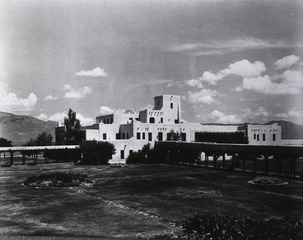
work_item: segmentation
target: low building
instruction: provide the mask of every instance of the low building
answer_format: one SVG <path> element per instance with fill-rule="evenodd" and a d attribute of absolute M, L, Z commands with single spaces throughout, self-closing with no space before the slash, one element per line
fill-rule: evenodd
<path fill-rule="evenodd" d="M 260 145 L 277 145 L 281 144 L 281 127 L 276 124 L 268 125 L 245 124 L 225 125 L 192 123 L 183 121 L 181 117 L 181 100 L 180 96 L 174 95 L 163 95 L 154 97 L 154 108 L 141 111 L 138 114 L 128 108 L 122 113 L 115 113 L 96 117 L 96 124 L 80 128 L 81 134 L 84 141 L 108 141 L 115 145 L 116 153 L 111 160 L 111 162 L 125 162 L 127 158 L 132 152 L 141 150 L 144 145 L 149 143 L 153 147 L 156 141 L 167 141 L 171 139 L 171 132 L 178 132 L 180 136 L 180 141 L 191 142 L 199 141 L 200 142 L 217 142 L 236 143 Z M 56 144 L 64 144 L 64 133 L 65 131 L 64 126 L 56 128 Z"/>

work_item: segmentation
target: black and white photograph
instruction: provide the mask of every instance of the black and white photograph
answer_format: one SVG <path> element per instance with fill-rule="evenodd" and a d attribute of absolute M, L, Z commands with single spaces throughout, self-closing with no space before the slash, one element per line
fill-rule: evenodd
<path fill-rule="evenodd" d="M 65 239 L 168 240 L 303 240 L 303 0 L 0 0 L 0 240 L 61 240 Z"/>

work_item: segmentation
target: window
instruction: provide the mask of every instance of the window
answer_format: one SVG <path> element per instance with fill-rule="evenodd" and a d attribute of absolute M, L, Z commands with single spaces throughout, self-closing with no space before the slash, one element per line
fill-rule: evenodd
<path fill-rule="evenodd" d="M 257 141 L 259 141 L 259 134 L 257 134 Z"/>
<path fill-rule="evenodd" d="M 161 123 L 163 123 L 163 117 L 161 117 Z"/>
<path fill-rule="evenodd" d="M 157 103 L 157 105 L 160 106 L 160 100 L 158 98 Z"/>
<path fill-rule="evenodd" d="M 182 141 L 186 141 L 186 133 L 181 133 L 181 139 Z"/>
<path fill-rule="evenodd" d="M 110 121 L 111 125 L 113 122 L 113 118 L 111 118 Z"/>
<path fill-rule="evenodd" d="M 118 132 L 116 135 L 116 139 L 120 139 L 120 134 Z"/>
<path fill-rule="evenodd" d="M 155 123 L 155 118 L 154 117 L 150 117 L 150 121 L 148 122 L 152 123 Z"/>
<path fill-rule="evenodd" d="M 137 132 L 137 139 L 140 139 L 140 132 Z"/>
<path fill-rule="evenodd" d="M 145 139 L 145 132 L 143 132 L 142 135 L 142 139 Z"/>
<path fill-rule="evenodd" d="M 158 132 L 158 141 L 163 141 L 163 133 L 162 132 Z"/>
<path fill-rule="evenodd" d="M 126 139 L 129 139 L 129 133 L 126 133 Z"/>
<path fill-rule="evenodd" d="M 148 141 L 152 141 L 152 133 L 150 131 L 148 134 Z"/>
<path fill-rule="evenodd" d="M 124 159 L 124 150 L 121 150 L 120 153 L 120 158 L 123 159 Z"/>
<path fill-rule="evenodd" d="M 107 134 L 105 133 L 103 133 L 103 140 L 106 140 L 107 136 Z"/>
<path fill-rule="evenodd" d="M 276 134 L 273 134 L 273 141 L 276 141 Z"/>
<path fill-rule="evenodd" d="M 166 140 L 169 141 L 170 139 L 170 135 L 172 134 L 168 133 L 167 132 L 167 136 Z"/>
<path fill-rule="evenodd" d="M 125 139 L 125 133 L 122 133 L 122 139 Z"/>
<path fill-rule="evenodd" d="M 254 141 L 256 138 L 256 134 L 254 134 Z"/>
<path fill-rule="evenodd" d="M 129 150 L 129 155 L 132 155 L 133 154 L 133 150 Z"/>
<path fill-rule="evenodd" d="M 173 109 L 173 103 L 170 103 L 170 108 Z"/>
<path fill-rule="evenodd" d="M 266 141 L 266 136 L 267 135 L 263 134 L 263 141 Z"/>

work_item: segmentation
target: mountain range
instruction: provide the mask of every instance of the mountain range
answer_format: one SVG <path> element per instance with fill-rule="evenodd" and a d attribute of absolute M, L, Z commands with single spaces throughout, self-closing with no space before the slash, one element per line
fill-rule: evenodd
<path fill-rule="evenodd" d="M 9 113 L 4 112 L 0 112 L 0 138 L 4 138 L 12 141 L 13 146 L 19 146 L 23 145 L 32 138 L 32 139 L 36 139 L 39 134 L 43 132 L 51 133 L 55 140 L 55 127 L 57 126 L 57 122 L 51 121 L 43 121 L 33 117 L 25 115 L 16 115 Z"/>
<path fill-rule="evenodd" d="M 9 113 L 4 112 L 0 112 L 0 138 L 4 138 L 12 141 L 14 146 L 19 146 L 23 145 L 32 138 L 35 139 L 40 133 L 44 132 L 51 133 L 55 140 L 55 128 L 57 125 L 57 123 L 53 121 L 43 121 L 38 119 L 31 116 L 23 115 L 16 115 Z M 267 125 L 277 123 L 282 129 L 282 139 L 303 139 L 303 125 L 299 125 L 288 121 L 271 121 L 265 124 Z M 223 125 L 230 125 L 228 124 L 220 124 Z"/>

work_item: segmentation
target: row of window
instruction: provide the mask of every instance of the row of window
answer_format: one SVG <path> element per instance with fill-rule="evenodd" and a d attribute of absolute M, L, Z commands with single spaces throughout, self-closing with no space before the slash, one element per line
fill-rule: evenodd
<path fill-rule="evenodd" d="M 113 118 L 112 117 L 110 118 L 99 119 L 99 123 L 101 123 L 101 122 L 105 124 L 112 124 L 113 122 Z"/>
<path fill-rule="evenodd" d="M 259 141 L 260 139 L 259 138 L 259 134 L 254 134 L 254 140 Z M 262 140 L 265 141 L 266 141 L 266 134 L 262 134 Z M 276 134 L 273 134 L 272 137 L 272 141 L 276 141 Z"/>
<path fill-rule="evenodd" d="M 141 140 L 139 139 L 145 140 L 145 132 L 137 132 L 136 137 L 137 140 Z M 163 132 L 158 132 L 158 141 L 163 141 Z M 181 133 L 181 139 L 182 141 L 186 141 L 186 133 Z M 166 140 L 171 140 L 171 134 L 169 131 L 166 136 Z M 148 134 L 148 141 L 152 141 L 152 134 L 150 131 Z"/>

